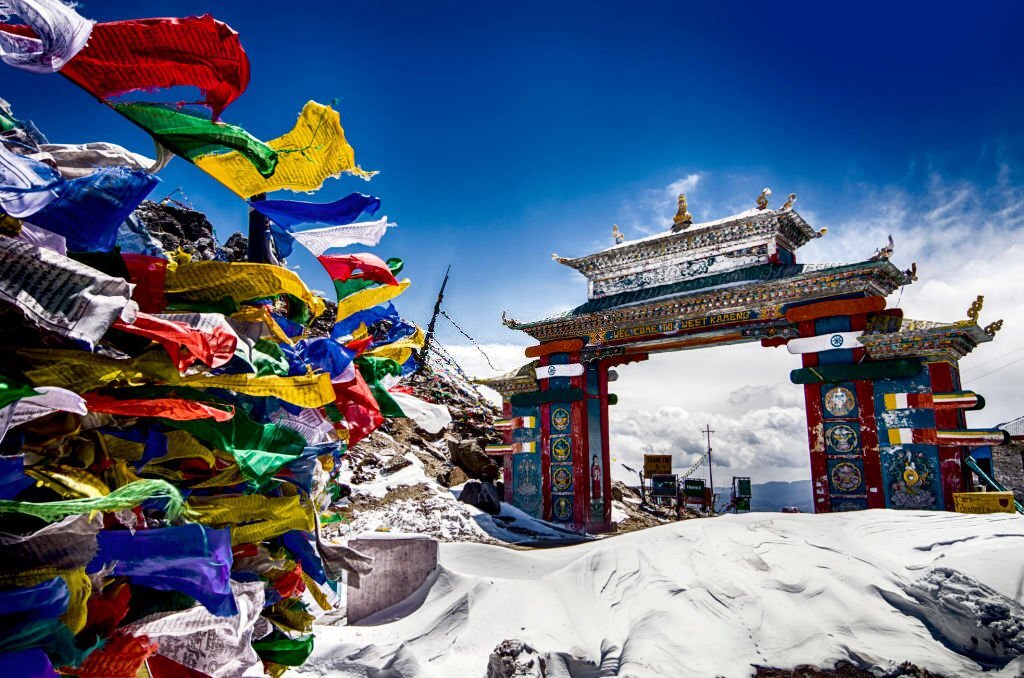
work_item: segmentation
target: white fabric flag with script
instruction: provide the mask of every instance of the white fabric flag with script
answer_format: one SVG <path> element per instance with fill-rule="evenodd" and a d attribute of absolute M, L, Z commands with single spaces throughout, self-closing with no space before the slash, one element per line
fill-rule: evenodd
<path fill-rule="evenodd" d="M 377 245 L 384 235 L 389 225 L 386 216 L 376 221 L 321 228 L 295 232 L 291 234 L 294 238 L 316 256 L 320 256 L 329 249 L 344 247 L 356 244 L 371 246 Z"/>
<path fill-rule="evenodd" d="M 77 14 L 70 6 L 58 0 L 0 0 L 0 11 L 17 16 L 36 33 L 36 37 L 22 35 L 9 31 L 0 29 L 0 58 L 9 65 L 25 70 L 38 73 L 52 73 L 58 71 L 84 48 L 90 36 L 94 23 Z"/>

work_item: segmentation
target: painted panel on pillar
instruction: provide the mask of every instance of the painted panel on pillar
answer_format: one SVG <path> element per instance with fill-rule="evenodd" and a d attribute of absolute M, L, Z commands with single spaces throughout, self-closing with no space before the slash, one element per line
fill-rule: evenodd
<path fill-rule="evenodd" d="M 542 483 L 540 453 L 528 454 L 512 454 L 513 500 L 514 506 L 534 517 L 538 518 L 542 517 L 543 504 L 541 491 Z"/>
<path fill-rule="evenodd" d="M 513 429 L 511 433 L 513 443 L 535 442 L 539 440 L 540 432 L 540 428 L 534 428 L 530 429 Z"/>
<path fill-rule="evenodd" d="M 824 433 L 827 455 L 860 455 L 858 425 L 841 422 L 839 423 L 825 423 Z"/>
<path fill-rule="evenodd" d="M 829 487 L 834 503 L 840 495 L 864 495 L 866 491 L 864 481 L 864 474 L 863 461 L 859 459 L 829 459 L 827 463 L 828 467 Z"/>
<path fill-rule="evenodd" d="M 929 445 L 904 445 L 900 446 L 883 446 L 880 451 L 887 508 L 913 510 L 940 510 L 944 507 L 937 447 Z"/>
<path fill-rule="evenodd" d="M 823 389 L 823 412 L 826 418 L 857 418 L 859 415 L 855 389 L 852 383 L 840 383 L 832 385 L 826 385 Z"/>
<path fill-rule="evenodd" d="M 574 471 L 573 462 L 574 452 L 572 438 L 572 405 L 568 403 L 552 403 L 549 410 L 550 422 L 549 451 L 550 459 L 550 478 L 552 509 L 552 518 L 557 521 L 572 522 L 574 506 L 573 498 L 574 486 Z"/>
<path fill-rule="evenodd" d="M 831 511 L 834 512 L 859 511 L 868 509 L 867 500 L 862 498 L 852 498 L 841 495 L 837 495 L 832 498 Z"/>

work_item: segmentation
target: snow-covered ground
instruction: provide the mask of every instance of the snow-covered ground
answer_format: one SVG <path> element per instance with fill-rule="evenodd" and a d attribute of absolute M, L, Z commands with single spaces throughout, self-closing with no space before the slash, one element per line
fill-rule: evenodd
<path fill-rule="evenodd" d="M 440 569 L 406 605 L 413 609 L 401 620 L 377 626 L 319 626 L 315 651 L 300 675 L 484 677 L 490 652 L 504 639 L 522 640 L 545 656 L 548 676 L 751 676 L 755 665 L 789 668 L 801 664 L 831 668 L 839 659 L 886 672 L 905 660 L 947 676 L 975 675 L 986 669 L 1001 677 L 1024 674 L 1024 649 L 1024 518 L 1007 515 L 971 516 L 945 513 L 874 511 L 820 516 L 764 513 L 686 521 L 576 546 L 526 552 L 479 544 L 442 543 Z"/>

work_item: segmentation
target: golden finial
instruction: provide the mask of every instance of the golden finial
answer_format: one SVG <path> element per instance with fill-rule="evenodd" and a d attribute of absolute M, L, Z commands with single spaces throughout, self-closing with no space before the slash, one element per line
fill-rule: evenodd
<path fill-rule="evenodd" d="M 770 188 L 766 187 L 762 191 L 756 200 L 757 210 L 764 210 L 768 208 L 768 197 L 772 195 Z"/>
<path fill-rule="evenodd" d="M 827 227 L 823 227 L 816 233 L 814 237 L 816 238 L 820 238 L 825 236 L 828 232 L 828 228 Z"/>
<path fill-rule="evenodd" d="M 978 295 L 976 299 L 972 303 L 967 312 L 968 319 L 977 325 L 980 313 L 983 307 L 984 299 L 984 295 Z"/>
<path fill-rule="evenodd" d="M 989 324 L 989 325 L 984 328 L 984 332 L 990 336 L 994 336 L 996 332 L 1000 330 L 1003 324 L 1003 320 L 1001 319 Z"/>
<path fill-rule="evenodd" d="M 687 200 L 684 194 L 680 193 L 677 200 L 677 212 L 673 219 L 672 232 L 678 232 L 684 230 L 692 224 L 692 216 L 687 210 Z"/>
<path fill-rule="evenodd" d="M 787 211 L 791 210 L 797 198 L 796 193 L 790 193 L 786 201 L 781 208 L 781 211 Z"/>
<path fill-rule="evenodd" d="M 618 224 L 613 224 L 612 234 L 616 245 L 624 242 L 624 235 L 619 229 Z"/>

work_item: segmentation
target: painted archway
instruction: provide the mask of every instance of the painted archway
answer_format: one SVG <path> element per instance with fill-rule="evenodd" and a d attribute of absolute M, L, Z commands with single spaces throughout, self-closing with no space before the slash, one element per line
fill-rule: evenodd
<path fill-rule="evenodd" d="M 981 343 L 990 341 L 1002 322 L 979 326 L 980 296 L 962 321 L 942 323 L 904 319 L 901 310 L 886 308 L 886 296 L 916 279 L 916 266 L 902 271 L 891 262 L 892 242 L 866 261 L 848 264 L 797 264 L 795 250 L 825 232 L 813 230 L 792 207 L 792 200 L 778 210 L 768 209 L 762 195 L 757 209 L 710 223 L 689 224 L 683 197 L 673 230 L 573 259 L 554 257 L 588 278 L 588 301 L 564 314 L 532 322 L 502 318 L 508 327 L 527 333 L 541 343 L 525 350 L 534 361 L 513 373 L 481 381 L 502 393 L 506 418 L 500 422 L 506 444 L 488 447 L 488 453 L 501 457 L 505 471 L 506 500 L 533 515 L 595 533 L 611 528 L 608 408 L 614 401 L 607 378 L 611 367 L 648 358 L 651 353 L 695 349 L 707 346 L 757 341 L 767 348 L 786 346 L 803 363 L 789 376 L 804 389 L 815 512 L 877 508 L 952 509 L 952 494 L 970 485 L 962 464 L 971 447 L 1002 442 L 1003 431 L 966 429 L 964 410 L 983 407 L 983 398 L 961 388 L 958 361 Z"/>

